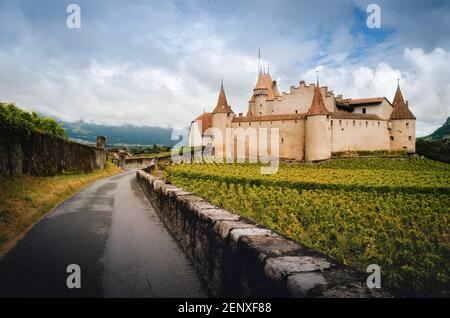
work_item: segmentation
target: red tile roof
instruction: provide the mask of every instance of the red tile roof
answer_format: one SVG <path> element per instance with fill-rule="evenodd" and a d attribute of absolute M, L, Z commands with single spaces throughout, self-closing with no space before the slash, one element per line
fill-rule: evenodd
<path fill-rule="evenodd" d="M 201 121 L 202 123 L 202 135 L 206 130 L 207 129 L 212 127 L 212 113 L 206 112 L 196 118 L 195 121 Z"/>
<path fill-rule="evenodd" d="M 331 113 L 326 109 L 324 103 L 320 89 L 320 87 L 317 82 L 317 84 L 314 90 L 314 96 L 310 107 L 307 113 L 307 115 L 327 115 Z"/>
<path fill-rule="evenodd" d="M 231 112 L 231 109 L 227 101 L 224 90 L 223 85 L 222 83 L 221 88 L 219 93 L 218 100 L 216 106 L 213 111 L 213 113 L 226 112 L 226 113 Z"/>
<path fill-rule="evenodd" d="M 397 89 L 392 106 L 393 104 L 393 109 L 391 114 L 390 119 L 416 119 L 416 118 L 409 109 L 404 100 L 399 86 L 398 85 Z"/>

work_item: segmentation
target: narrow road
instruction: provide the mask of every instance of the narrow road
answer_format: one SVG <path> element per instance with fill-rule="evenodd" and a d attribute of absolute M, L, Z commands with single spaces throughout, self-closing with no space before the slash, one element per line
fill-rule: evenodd
<path fill-rule="evenodd" d="M 205 292 L 191 265 L 178 245 L 162 224 L 154 209 L 137 184 L 134 171 L 128 171 L 118 175 L 97 181 L 60 205 L 50 214 L 33 227 L 21 241 L 8 253 L 0 259 L 0 297 L 206 297 Z M 72 272 L 66 273 L 69 264 L 79 264 L 81 288 L 68 289 L 66 282 Z"/>

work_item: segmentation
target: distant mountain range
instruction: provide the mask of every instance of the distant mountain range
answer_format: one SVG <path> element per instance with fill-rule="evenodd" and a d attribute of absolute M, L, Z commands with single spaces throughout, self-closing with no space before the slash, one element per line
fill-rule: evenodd
<path fill-rule="evenodd" d="M 117 126 L 88 123 L 81 121 L 71 123 L 69 122 L 59 121 L 66 132 L 69 138 L 82 142 L 95 143 L 97 136 L 101 135 L 107 137 L 107 144 L 112 145 L 138 145 L 149 146 L 155 144 L 169 146 L 175 145 L 176 141 L 171 140 L 172 128 L 127 125 Z"/>
<path fill-rule="evenodd" d="M 422 138 L 422 139 L 427 140 L 435 140 L 450 139 L 450 117 L 448 117 L 445 123 L 439 128 L 431 134 L 427 136 Z"/>

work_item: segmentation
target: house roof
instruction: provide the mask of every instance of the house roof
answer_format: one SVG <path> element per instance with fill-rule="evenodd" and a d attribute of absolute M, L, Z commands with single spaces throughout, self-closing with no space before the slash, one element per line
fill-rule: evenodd
<path fill-rule="evenodd" d="M 392 102 L 393 108 L 390 118 L 391 119 L 416 119 L 416 118 L 409 109 L 408 105 L 406 104 L 402 95 L 402 93 L 399 86 L 398 86 L 395 94 L 393 104 Z"/>
<path fill-rule="evenodd" d="M 350 98 L 346 99 L 342 99 L 341 101 L 336 101 L 336 105 L 339 107 L 351 106 L 366 105 L 366 106 L 375 105 L 383 102 L 386 98 L 384 97 L 374 97 L 372 98 L 366 98 L 354 99 Z"/>
<path fill-rule="evenodd" d="M 201 121 L 202 125 L 202 135 L 206 130 L 207 129 L 212 127 L 212 113 L 208 112 L 206 112 L 201 115 L 197 117 L 194 121 Z"/>

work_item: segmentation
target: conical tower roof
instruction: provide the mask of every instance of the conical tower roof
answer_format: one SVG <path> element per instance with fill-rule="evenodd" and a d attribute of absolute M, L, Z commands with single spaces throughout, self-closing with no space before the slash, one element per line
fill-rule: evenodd
<path fill-rule="evenodd" d="M 227 113 L 232 111 L 229 105 L 228 104 L 223 86 L 223 82 L 222 81 L 221 88 L 219 94 L 217 103 L 215 109 L 214 107 L 213 113 L 227 112 Z"/>
<path fill-rule="evenodd" d="M 399 85 L 398 85 L 394 98 L 394 100 L 392 104 L 393 105 L 393 109 L 391 114 L 390 119 L 417 119 L 409 109 L 405 102 L 403 97 Z"/>
<path fill-rule="evenodd" d="M 320 89 L 320 87 L 318 81 L 316 86 L 315 86 L 313 99 L 310 107 L 307 113 L 307 115 L 327 115 L 331 113 L 326 109 L 322 96 Z"/>

